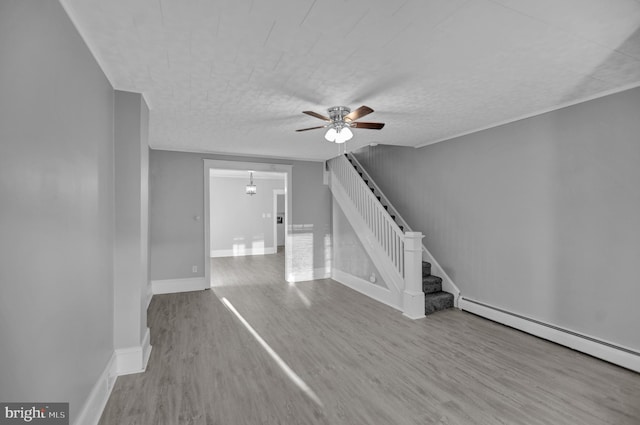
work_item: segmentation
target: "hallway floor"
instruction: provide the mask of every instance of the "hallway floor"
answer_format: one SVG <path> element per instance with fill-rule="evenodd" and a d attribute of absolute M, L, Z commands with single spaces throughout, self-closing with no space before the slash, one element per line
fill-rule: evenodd
<path fill-rule="evenodd" d="M 100 425 L 218 424 L 222 425 L 293 424 L 399 424 L 509 424 L 600 424 L 640 424 L 640 375 L 560 346 L 458 310 L 447 310 L 413 322 L 394 310 L 328 279 L 289 284 L 283 280 L 283 254 L 262 256 L 213 259 L 215 279 L 219 285 L 214 290 L 154 296 L 148 312 L 153 348 L 146 373 L 119 377 L 103 415 Z"/>

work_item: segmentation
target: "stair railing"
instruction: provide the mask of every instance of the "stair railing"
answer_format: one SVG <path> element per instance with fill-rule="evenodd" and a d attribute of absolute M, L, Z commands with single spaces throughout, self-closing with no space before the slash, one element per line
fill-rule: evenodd
<path fill-rule="evenodd" d="M 424 317 L 424 295 L 422 291 L 421 232 L 410 232 L 404 233 L 381 203 L 374 193 L 374 189 L 370 188 L 345 156 L 341 155 L 328 161 L 328 166 L 331 178 L 330 186 L 336 197 L 338 190 L 334 185 L 338 184 L 340 193 L 344 192 L 364 223 L 392 266 L 398 279 L 393 279 L 401 284 L 393 283 L 399 292 L 400 300 L 397 307 L 401 309 L 405 316 L 412 318 Z"/>
<path fill-rule="evenodd" d="M 384 205 L 386 205 L 389 213 L 394 218 L 399 227 L 405 232 L 414 232 L 409 225 L 395 208 L 382 191 L 353 154 L 347 153 L 345 156 L 349 162 L 356 169 L 356 174 L 360 176 L 367 184 L 372 187 L 376 197 Z M 448 292 L 454 294 L 454 303 L 457 308 L 460 295 L 460 291 L 445 271 L 431 254 L 421 241 L 422 259 L 431 263 L 433 269 L 435 274 L 443 278 L 443 288 Z"/>
<path fill-rule="evenodd" d="M 343 155 L 330 160 L 330 167 L 340 182 L 369 228 L 392 262 L 397 272 L 404 278 L 404 233 L 380 204 L 373 192 Z"/>
<path fill-rule="evenodd" d="M 409 225 L 391 203 L 364 168 L 359 162 L 355 156 L 347 152 L 346 157 L 352 166 L 357 169 L 356 172 L 366 183 L 368 185 L 374 189 L 373 192 L 375 196 L 383 206 L 385 206 L 391 217 L 393 217 L 399 228 L 404 232 L 411 232 L 413 231 Z"/>

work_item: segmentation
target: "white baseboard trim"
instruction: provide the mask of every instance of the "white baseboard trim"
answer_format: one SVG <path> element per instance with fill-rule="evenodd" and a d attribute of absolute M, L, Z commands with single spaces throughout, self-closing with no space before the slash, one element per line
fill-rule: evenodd
<path fill-rule="evenodd" d="M 402 300 L 397 297 L 393 292 L 388 289 L 378 285 L 373 284 L 366 280 L 355 276 L 338 269 L 332 269 L 332 279 L 377 301 L 401 311 L 402 311 Z"/>
<path fill-rule="evenodd" d="M 291 274 L 286 278 L 287 282 L 302 282 L 306 281 L 324 279 L 331 278 L 332 274 L 331 272 L 326 270 L 326 268 L 322 267 L 318 268 L 304 272 L 300 272 Z"/>
<path fill-rule="evenodd" d="M 424 292 L 413 292 L 405 290 L 403 294 L 403 316 L 404 316 L 412 320 L 420 319 L 425 317 L 425 296 Z"/>
<path fill-rule="evenodd" d="M 198 277 L 194 278 L 172 279 L 152 281 L 152 294 L 163 294 L 172 293 L 187 292 L 208 289 L 210 285 L 207 284 L 205 277 Z"/>
<path fill-rule="evenodd" d="M 150 330 L 147 326 L 142 344 L 142 371 L 146 371 L 152 348 L 151 344 L 150 343 Z"/>
<path fill-rule="evenodd" d="M 149 327 L 147 328 L 141 345 L 130 347 L 117 349 L 115 350 L 116 360 L 116 372 L 118 376 L 144 372 L 146 368 L 151 351 Z"/>
<path fill-rule="evenodd" d="M 81 408 L 78 415 L 72 423 L 74 425 L 97 425 L 111 393 L 117 377 L 116 366 L 116 355 L 114 351 L 107 364 L 90 393 L 84 404 Z"/>
<path fill-rule="evenodd" d="M 461 296 L 458 308 L 539 337 L 559 344 L 640 373 L 640 353 L 634 350 L 601 340 L 566 329 L 542 322 L 469 299 Z"/>
<path fill-rule="evenodd" d="M 268 247 L 266 248 L 245 249 L 240 252 L 236 250 L 232 249 L 210 250 L 210 258 L 227 257 L 247 256 L 260 255 L 266 255 L 273 254 L 277 253 L 277 247 Z"/>
<path fill-rule="evenodd" d="M 118 376 L 145 371 L 151 353 L 152 347 L 150 344 L 150 331 L 147 327 L 141 347 L 132 347 L 114 351 L 84 404 L 81 408 L 77 417 L 72 423 L 74 425 L 97 425 L 100 419 L 114 386 Z"/>

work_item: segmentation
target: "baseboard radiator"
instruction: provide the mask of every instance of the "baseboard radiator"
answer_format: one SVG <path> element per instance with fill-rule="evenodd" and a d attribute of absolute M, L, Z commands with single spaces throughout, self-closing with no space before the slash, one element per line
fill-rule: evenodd
<path fill-rule="evenodd" d="M 564 328 L 493 306 L 462 296 L 459 302 L 459 308 L 463 310 L 539 337 L 548 340 L 634 371 L 640 373 L 640 352 L 635 350 Z"/>

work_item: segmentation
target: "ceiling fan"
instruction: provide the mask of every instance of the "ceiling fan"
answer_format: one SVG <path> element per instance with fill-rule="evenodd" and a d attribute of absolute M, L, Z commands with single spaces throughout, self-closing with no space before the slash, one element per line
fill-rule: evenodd
<path fill-rule="evenodd" d="M 349 128 L 358 128 L 379 130 L 384 127 L 385 123 L 365 122 L 357 122 L 355 121 L 373 112 L 373 109 L 363 105 L 352 112 L 349 107 L 339 106 L 332 107 L 327 110 L 329 117 L 317 113 L 312 111 L 303 111 L 303 113 L 328 122 L 326 125 L 296 130 L 297 132 L 325 128 L 329 128 L 325 135 L 325 139 L 331 142 L 339 143 L 343 143 L 352 138 L 353 134 Z"/>

